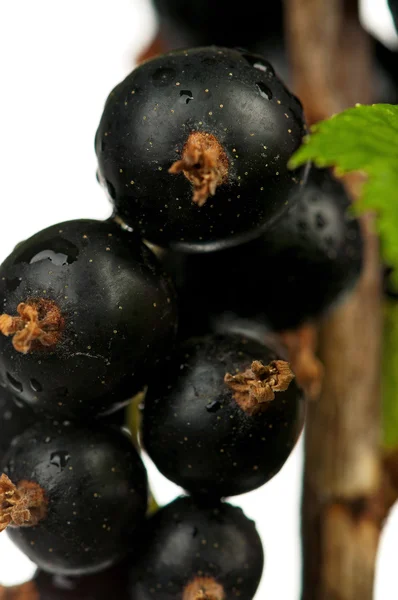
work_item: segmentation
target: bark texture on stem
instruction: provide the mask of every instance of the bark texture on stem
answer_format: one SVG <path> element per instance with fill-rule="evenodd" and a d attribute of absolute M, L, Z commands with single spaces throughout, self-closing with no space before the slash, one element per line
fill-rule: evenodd
<path fill-rule="evenodd" d="M 303 600 L 371 600 L 373 596 L 374 571 L 379 538 L 382 522 L 388 508 L 380 494 L 382 479 L 380 456 L 380 366 L 382 318 L 380 265 L 378 259 L 378 241 L 366 223 L 366 256 L 364 273 L 355 291 L 347 301 L 325 320 L 320 329 L 319 354 L 325 366 L 323 386 L 319 400 L 310 404 L 308 411 L 305 444 L 305 471 L 302 510 L 303 561 Z"/>
<path fill-rule="evenodd" d="M 365 34 L 358 20 L 357 0 L 285 0 L 286 10 L 286 41 L 288 46 L 292 71 L 294 89 L 304 106 L 308 121 L 312 123 L 327 117 L 359 102 L 366 103 L 372 99 L 372 83 L 371 70 L 372 66 L 371 43 L 369 36 Z"/>
<path fill-rule="evenodd" d="M 372 600 L 375 562 L 382 523 L 391 501 L 385 499 L 379 435 L 381 431 L 380 404 L 380 371 L 382 320 L 381 299 L 381 275 L 378 241 L 372 230 L 370 219 L 364 219 L 365 263 L 362 277 L 351 297 L 322 322 L 319 333 L 319 355 L 325 367 L 323 384 L 319 399 L 310 403 L 307 416 L 305 447 L 305 466 L 302 511 L 303 567 L 303 600 Z M 286 0 L 286 32 L 293 72 L 294 90 L 303 103 L 308 120 L 311 124 L 358 102 L 368 103 L 372 102 L 371 51 L 369 39 L 359 24 L 356 1 L 348 0 Z M 357 178 L 347 178 L 347 186 L 354 198 L 357 192 Z"/>

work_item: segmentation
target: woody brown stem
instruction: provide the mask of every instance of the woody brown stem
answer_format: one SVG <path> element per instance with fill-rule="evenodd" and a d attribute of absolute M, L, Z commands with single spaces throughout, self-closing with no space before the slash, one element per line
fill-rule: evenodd
<path fill-rule="evenodd" d="M 225 595 L 223 586 L 214 579 L 210 577 L 195 577 L 185 588 L 183 592 L 182 600 L 225 600 Z"/>
<path fill-rule="evenodd" d="M 281 360 L 273 360 L 270 364 L 265 366 L 261 361 L 253 361 L 250 367 L 243 372 L 239 372 L 233 375 L 229 373 L 225 375 L 224 380 L 225 384 L 234 392 L 234 398 L 242 409 L 249 414 L 254 414 L 262 410 L 268 402 L 272 401 L 275 397 L 275 392 L 285 391 L 294 377 L 293 373 L 288 362 Z"/>
<path fill-rule="evenodd" d="M 298 383 L 303 389 L 309 401 L 318 399 L 321 391 L 324 373 L 324 368 L 322 363 L 316 355 L 318 338 L 318 332 L 316 325 L 305 324 L 294 330 L 288 330 L 281 332 L 280 337 L 281 341 L 285 346 L 287 350 L 290 364 L 295 375 Z"/>
<path fill-rule="evenodd" d="M 380 416 L 381 306 L 381 275 L 378 241 L 368 221 L 363 219 L 365 246 L 365 264 L 361 280 L 349 299 L 325 319 L 320 329 L 319 355 L 325 368 L 322 390 L 318 401 L 309 403 L 305 439 L 305 466 L 302 511 L 303 569 L 303 600 L 371 600 L 373 595 L 375 563 L 381 527 L 390 503 L 379 500 L 384 496 L 380 446 L 381 421 Z M 372 103 L 371 42 L 359 23 L 357 0 L 287 0 L 285 12 L 287 39 L 293 71 L 294 91 L 300 97 L 310 124 L 357 103 Z M 356 181 L 346 179 L 347 186 L 355 198 Z"/>
<path fill-rule="evenodd" d="M 372 100 L 372 59 L 370 38 L 361 27 L 358 17 L 357 0 L 286 0 L 286 40 L 292 72 L 294 89 L 304 106 L 307 119 L 312 124 L 359 102 L 366 103 Z"/>
<path fill-rule="evenodd" d="M 158 33 L 148 46 L 143 49 L 138 56 L 136 61 L 138 65 L 142 63 L 168 51 L 172 49 L 168 47 L 168 45 L 159 33 Z"/>
<path fill-rule="evenodd" d="M 3 473 L 0 478 L 0 532 L 4 530 L 9 526 L 14 527 L 26 527 L 35 526 L 46 516 L 47 508 L 47 502 L 44 490 L 36 483 L 23 480 L 16 485 Z"/>
<path fill-rule="evenodd" d="M 169 170 L 170 173 L 175 174 L 183 173 L 193 186 L 193 194 L 192 201 L 199 206 L 203 206 L 209 197 L 215 195 L 217 187 L 226 182 L 228 175 L 228 158 L 222 146 L 213 134 L 195 131 L 190 134 L 181 154 L 181 159 L 173 163 Z"/>
<path fill-rule="evenodd" d="M 28 299 L 27 301 L 18 305 L 17 310 L 18 316 L 11 316 L 6 314 L 0 315 L 0 333 L 6 336 L 13 336 L 13 345 L 16 351 L 25 354 L 31 351 L 40 349 L 44 347 L 53 347 L 59 342 L 64 325 L 64 320 L 58 307 L 54 301 L 45 299 Z"/>
<path fill-rule="evenodd" d="M 325 373 L 322 392 L 318 401 L 308 405 L 305 441 L 305 468 L 302 510 L 303 562 L 303 600 L 353 600 L 358 598 L 369 600 L 373 598 L 375 564 L 381 527 L 390 504 L 377 501 L 384 494 L 380 455 L 380 398 L 379 381 L 380 369 L 381 311 L 380 268 L 378 260 L 378 242 L 368 228 L 365 232 L 366 246 L 365 269 L 358 287 L 348 300 L 328 317 L 321 327 L 319 354 L 325 366 Z"/>

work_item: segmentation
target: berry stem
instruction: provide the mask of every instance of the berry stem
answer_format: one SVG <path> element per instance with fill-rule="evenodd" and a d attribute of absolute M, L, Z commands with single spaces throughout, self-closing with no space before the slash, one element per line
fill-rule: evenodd
<path fill-rule="evenodd" d="M 152 41 L 149 46 L 143 49 L 143 50 L 137 57 L 137 64 L 141 64 L 151 59 L 172 49 L 172 48 L 162 36 L 159 33 Z"/>
<path fill-rule="evenodd" d="M 388 511 L 388 503 L 374 511 L 375 499 L 384 495 L 380 446 L 381 274 L 378 242 L 373 224 L 363 218 L 365 249 L 364 270 L 356 289 L 347 300 L 327 316 L 320 325 L 319 354 L 325 369 L 322 388 L 318 401 L 308 403 L 305 442 L 305 462 L 302 507 L 303 600 L 358 600 L 371 600 L 374 595 L 375 564 L 382 522 Z M 372 58 L 369 37 L 359 22 L 357 0 L 287 0 L 285 10 L 287 38 L 293 74 L 294 91 L 301 99 L 310 125 L 356 103 L 371 104 L 374 85 L 372 74 Z M 355 180 L 346 182 L 354 198 L 358 196 L 355 192 Z M 343 68 L 329 68 L 344 63 Z"/>
<path fill-rule="evenodd" d="M 13 336 L 13 345 L 16 351 L 25 354 L 33 350 L 37 350 L 41 347 L 54 347 L 59 341 L 64 324 L 64 320 L 58 307 L 54 301 L 45 299 L 28 299 L 27 301 L 19 304 L 17 308 L 18 316 L 11 316 L 7 314 L 0 315 L 0 333 L 6 336 Z"/>
<path fill-rule="evenodd" d="M 32 581 L 23 584 L 7 587 L 5 587 L 0 585 L 0 600 L 39 600 L 40 596 L 36 586 L 34 582 Z"/>
<path fill-rule="evenodd" d="M 306 116 L 310 124 L 329 117 L 358 102 L 371 103 L 373 93 L 372 58 L 370 37 L 361 26 L 358 17 L 358 0 L 328 0 L 287 0 L 288 10 L 284 10 L 286 37 L 294 92 L 300 99 L 304 107 Z M 337 66 L 331 69 L 332 64 Z"/>
<path fill-rule="evenodd" d="M 316 355 L 318 331 L 314 325 L 306 324 L 295 330 L 288 330 L 281 332 L 280 337 L 281 341 L 285 346 L 294 372 L 298 383 L 304 389 L 307 399 L 314 400 L 318 399 L 322 388 L 322 384 L 324 373 L 324 368 L 322 363 Z"/>
<path fill-rule="evenodd" d="M 3 473 L 0 478 L 0 533 L 9 526 L 16 527 L 26 527 L 35 526 L 46 516 L 47 508 L 47 502 L 44 491 L 37 483 L 27 481 L 23 480 L 16 485 Z"/>
<path fill-rule="evenodd" d="M 193 185 L 193 194 L 192 201 L 200 207 L 204 205 L 209 197 L 215 195 L 217 187 L 227 181 L 228 171 L 228 158 L 220 142 L 212 134 L 195 131 L 190 134 L 182 152 L 181 159 L 173 163 L 169 170 L 170 174 L 178 174 L 182 172 L 185 176 Z"/>
<path fill-rule="evenodd" d="M 183 592 L 182 600 L 225 600 L 225 595 L 223 586 L 216 582 L 215 579 L 208 577 L 197 577 L 187 585 Z"/>
<path fill-rule="evenodd" d="M 224 382 L 230 389 L 234 391 L 234 398 L 241 408 L 249 414 L 254 414 L 260 410 L 270 401 L 274 400 L 275 396 L 275 392 L 285 391 L 295 376 L 292 371 L 288 362 L 281 360 L 275 360 L 266 366 L 260 361 L 253 361 L 249 369 L 243 372 L 232 375 L 228 372 L 224 378 Z"/>

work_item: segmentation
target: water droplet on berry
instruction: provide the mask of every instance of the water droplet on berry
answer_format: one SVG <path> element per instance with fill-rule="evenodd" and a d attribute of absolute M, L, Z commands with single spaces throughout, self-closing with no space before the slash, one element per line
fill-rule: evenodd
<path fill-rule="evenodd" d="M 68 577 L 61 575 L 54 575 L 53 580 L 53 585 L 59 589 L 66 590 L 72 590 L 76 588 L 76 584 L 73 580 L 68 578 Z"/>
<path fill-rule="evenodd" d="M 50 243 L 45 245 L 40 243 L 30 247 L 21 253 L 16 262 L 24 262 L 30 264 L 32 264 L 44 261 L 49 261 L 56 266 L 61 266 L 68 265 L 76 261 L 79 253 L 77 246 L 71 242 L 59 236 L 52 238 Z M 51 245 L 51 249 L 47 248 Z"/>
<path fill-rule="evenodd" d="M 31 379 L 30 382 L 31 387 L 34 392 L 41 392 L 43 388 L 39 381 L 38 381 L 35 379 Z"/>
<path fill-rule="evenodd" d="M 251 66 L 273 77 L 276 74 L 272 66 L 268 61 L 257 55 L 250 54 L 245 52 L 241 55 Z"/>
<path fill-rule="evenodd" d="M 66 451 L 59 451 L 52 453 L 50 456 L 50 464 L 57 467 L 61 471 L 65 468 L 70 458 L 70 454 Z"/>
<path fill-rule="evenodd" d="M 262 98 L 263 97 L 264 99 L 271 100 L 272 98 L 272 93 L 270 89 L 262 82 L 258 82 L 257 81 L 256 86 Z"/>
<path fill-rule="evenodd" d="M 272 67 L 267 61 L 263 61 L 259 60 L 253 64 L 253 67 L 261 71 L 273 76 L 275 75 L 274 69 Z"/>
<path fill-rule="evenodd" d="M 20 382 L 16 379 L 8 372 L 6 374 L 7 379 L 9 383 L 16 391 L 21 393 L 23 390 L 23 386 L 21 382 Z"/>
<path fill-rule="evenodd" d="M 30 260 L 30 264 L 31 264 L 45 260 L 50 260 L 54 265 L 59 266 L 63 266 L 69 264 L 68 257 L 65 253 L 57 253 L 52 250 L 43 250 L 37 254 Z"/>
<path fill-rule="evenodd" d="M 195 99 L 194 98 L 191 91 L 189 90 L 181 90 L 180 93 L 180 97 L 181 101 L 185 104 L 188 104 L 191 100 Z"/>
<path fill-rule="evenodd" d="M 206 406 L 206 410 L 209 412 L 214 412 L 218 411 L 221 407 L 221 405 L 219 401 L 217 400 L 212 400 L 214 401 L 210 401 Z"/>

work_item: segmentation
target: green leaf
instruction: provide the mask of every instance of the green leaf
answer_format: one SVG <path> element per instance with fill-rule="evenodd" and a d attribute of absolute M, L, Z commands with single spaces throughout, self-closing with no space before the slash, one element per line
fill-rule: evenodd
<path fill-rule="evenodd" d="M 384 321 L 383 344 L 382 379 L 383 417 L 383 441 L 386 449 L 390 449 L 397 448 L 398 444 L 398 337 L 398 301 L 386 301 L 385 308 Z"/>
<path fill-rule="evenodd" d="M 369 211 L 375 212 L 377 218 L 376 223 L 380 236 L 384 261 L 393 268 L 393 283 L 398 290 L 398 105 L 376 104 L 371 106 L 357 105 L 311 127 L 312 135 L 306 137 L 303 144 L 292 157 L 288 166 L 293 169 L 309 161 L 320 167 L 336 167 L 339 175 L 355 171 L 364 172 L 368 177 L 363 187 L 362 196 L 353 208 L 358 213 Z"/>
<path fill-rule="evenodd" d="M 392 169 L 397 169 L 398 153 L 398 106 L 385 104 L 377 104 L 370 106 L 358 105 L 354 108 L 350 108 L 326 120 L 315 124 L 311 129 L 312 135 L 305 138 L 304 143 L 290 159 L 289 167 L 293 169 L 312 160 L 318 167 L 337 166 L 342 173 L 361 170 L 369 174 L 373 173 L 377 174 L 379 169 L 387 166 Z"/>
<path fill-rule="evenodd" d="M 376 226 L 381 240 L 381 250 L 384 262 L 393 268 L 390 278 L 392 287 L 398 290 L 398 164 L 396 164 L 396 171 L 380 168 L 376 176 L 371 175 L 363 187 L 361 197 L 354 206 L 355 212 L 359 213 L 374 210 L 377 214 Z"/>
<path fill-rule="evenodd" d="M 311 129 L 312 135 L 308 136 L 289 162 L 289 167 L 293 169 L 309 161 L 320 167 L 335 167 L 338 175 L 360 170 L 368 176 L 362 189 L 361 196 L 352 208 L 357 214 L 372 210 L 377 216 L 376 222 L 381 241 L 382 255 L 385 263 L 393 268 L 392 282 L 398 291 L 398 106 L 380 104 L 369 106 L 357 106 L 316 124 Z M 389 449 L 398 447 L 398 300 L 386 302 L 383 341 L 382 383 L 383 387 L 383 436 L 384 446 Z"/>

